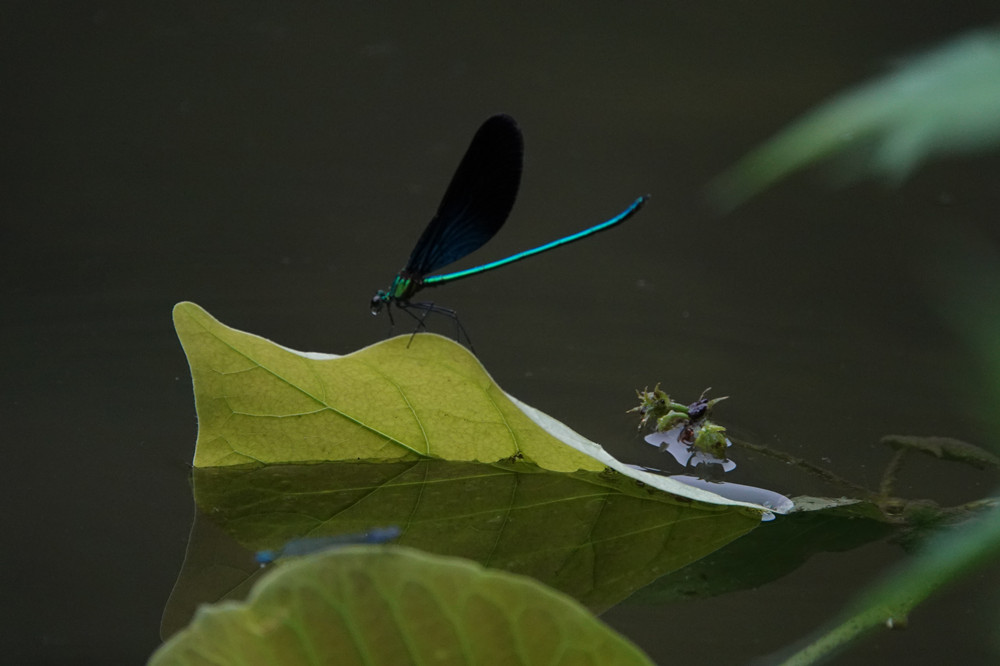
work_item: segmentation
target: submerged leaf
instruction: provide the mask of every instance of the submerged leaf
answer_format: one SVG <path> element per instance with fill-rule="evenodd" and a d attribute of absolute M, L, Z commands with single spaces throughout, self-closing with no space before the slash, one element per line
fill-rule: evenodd
<path fill-rule="evenodd" d="M 820 553 L 848 551 L 892 534 L 895 527 L 882 519 L 880 510 L 870 504 L 856 501 L 838 506 L 836 501 L 814 498 L 816 503 L 810 510 L 801 510 L 765 525 L 713 553 L 659 579 L 631 597 L 629 603 L 668 603 L 715 596 L 739 590 L 757 588 L 792 573 L 813 556 Z M 808 505 L 810 498 L 795 498 L 795 506 Z"/>
<path fill-rule="evenodd" d="M 934 436 L 929 437 L 898 435 L 889 435 L 882 438 L 880 442 L 898 450 L 912 450 L 921 452 L 943 460 L 961 462 L 982 469 L 993 469 L 1000 468 L 1000 458 L 980 447 L 954 438 Z"/>
<path fill-rule="evenodd" d="M 215 601 L 234 592 L 245 595 L 246 581 L 260 574 L 252 553 L 259 550 L 279 548 L 291 539 L 356 534 L 376 525 L 398 525 L 401 532 L 396 543 L 440 554 L 464 557 L 488 566 L 528 575 L 572 596 L 597 612 L 608 608 L 660 576 L 707 555 L 760 525 L 760 513 L 745 508 L 703 504 L 671 496 L 616 473 L 553 473 L 525 463 L 494 465 L 426 460 L 417 462 L 355 463 L 194 470 L 194 491 L 199 510 L 184 566 L 163 618 L 164 637 L 186 623 L 197 602 Z M 226 547 L 216 525 L 228 534 L 231 546 Z"/>
<path fill-rule="evenodd" d="M 524 577 L 487 569 L 464 560 L 434 556 L 407 548 L 366 546 L 313 555 L 279 568 L 256 585 L 246 603 L 227 602 L 201 609 L 189 628 L 177 634 L 150 658 L 150 666 L 275 663 L 287 666 L 322 663 L 382 665 L 425 663 L 626 665 L 652 663 L 638 648 L 567 597 Z"/>

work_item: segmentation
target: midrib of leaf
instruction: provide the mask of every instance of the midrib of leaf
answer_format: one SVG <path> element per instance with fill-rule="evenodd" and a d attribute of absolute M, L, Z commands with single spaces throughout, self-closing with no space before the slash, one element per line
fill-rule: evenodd
<path fill-rule="evenodd" d="M 364 429 L 377 435 L 422 457 L 430 457 L 430 453 L 423 453 L 356 418 L 332 406 L 233 345 L 197 319 L 192 318 L 203 330 L 237 355 L 264 371 L 272 377 L 304 395 L 322 407 L 348 420 Z M 373 369 L 390 384 L 395 387 L 404 400 L 420 430 L 429 449 L 429 442 L 422 424 L 411 404 L 398 384 L 366 362 L 365 366 Z M 274 415 L 268 416 L 282 418 L 292 416 L 303 416 L 308 414 L 301 412 L 296 414 Z M 234 453 L 256 460 L 252 455 L 233 449 Z M 320 377 L 317 383 L 325 388 L 326 384 Z M 284 349 L 285 353 L 295 353 L 290 350 Z M 252 415 L 259 418 L 266 418 L 262 415 Z M 315 370 L 310 366 L 310 371 L 315 375 Z M 219 371 L 212 369 L 220 374 L 227 374 Z M 231 409 L 232 414 L 238 413 Z"/>
<path fill-rule="evenodd" d="M 404 402 L 418 427 L 425 443 L 425 452 L 422 453 L 408 446 L 402 442 L 398 441 L 376 429 L 359 422 L 358 420 L 344 414 L 345 417 L 361 425 L 370 431 L 383 437 L 388 441 L 393 442 L 423 457 L 430 457 L 430 445 L 429 438 L 421 420 L 418 416 L 416 410 L 409 399 L 406 393 L 398 383 L 394 381 L 375 365 L 362 360 L 362 364 L 373 372 L 381 377 L 389 384 L 395 388 L 400 397 Z M 336 413 L 341 414 L 338 410 Z"/>

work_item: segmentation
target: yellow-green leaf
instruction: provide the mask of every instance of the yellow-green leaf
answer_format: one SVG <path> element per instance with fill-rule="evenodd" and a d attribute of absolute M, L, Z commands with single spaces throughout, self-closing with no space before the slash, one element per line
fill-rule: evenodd
<path fill-rule="evenodd" d="M 554 471 L 601 470 L 605 464 L 567 445 L 537 426 L 493 381 L 475 357 L 450 340 L 434 335 L 400 336 L 344 356 L 306 354 L 287 349 L 262 338 L 227 327 L 194 303 L 179 303 L 174 310 L 175 327 L 191 366 L 199 425 L 194 466 L 206 467 L 261 463 L 366 460 L 411 460 L 425 457 L 455 460 L 493 462 L 518 456 Z"/>

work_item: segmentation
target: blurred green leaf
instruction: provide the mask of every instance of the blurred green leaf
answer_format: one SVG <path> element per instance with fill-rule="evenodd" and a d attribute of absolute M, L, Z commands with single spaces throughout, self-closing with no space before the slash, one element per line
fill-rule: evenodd
<path fill-rule="evenodd" d="M 200 664 L 281 664 L 285 666 L 326 663 L 394 666 L 398 664 L 528 664 L 605 665 L 652 664 L 640 650 L 567 597 L 523 577 L 484 568 L 464 560 L 434 556 L 407 548 L 357 546 L 311 555 L 280 567 L 255 585 L 246 603 L 228 602 L 201 608 L 191 625 L 162 646 L 150 659 L 149 666 L 194 666 Z"/>
<path fill-rule="evenodd" d="M 995 563 L 1000 553 L 1000 510 L 995 509 L 957 528 L 940 533 L 924 551 L 863 593 L 848 609 L 843 618 L 831 628 L 782 663 L 786 666 L 804 666 L 825 660 L 854 641 L 881 628 L 906 627 L 911 610 L 945 585 L 959 579 L 980 567 Z"/>
<path fill-rule="evenodd" d="M 908 59 L 893 73 L 844 93 L 804 116 L 745 157 L 710 186 L 710 197 L 723 209 L 733 208 L 793 172 L 815 162 L 838 154 L 854 160 L 842 162 L 842 173 L 846 178 L 883 177 L 899 183 L 924 160 L 942 154 L 972 152 L 994 147 L 1000 140 L 1000 32 L 985 30 L 966 35 L 926 53 Z"/>

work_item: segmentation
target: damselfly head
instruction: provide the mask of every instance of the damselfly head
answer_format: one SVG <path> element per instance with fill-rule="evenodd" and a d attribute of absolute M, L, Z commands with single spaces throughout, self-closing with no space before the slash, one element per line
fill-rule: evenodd
<path fill-rule="evenodd" d="M 373 316 L 377 316 L 381 311 L 383 305 L 387 302 L 388 298 L 387 292 L 383 290 L 378 290 L 371 300 L 370 305 L 370 311 Z"/>

